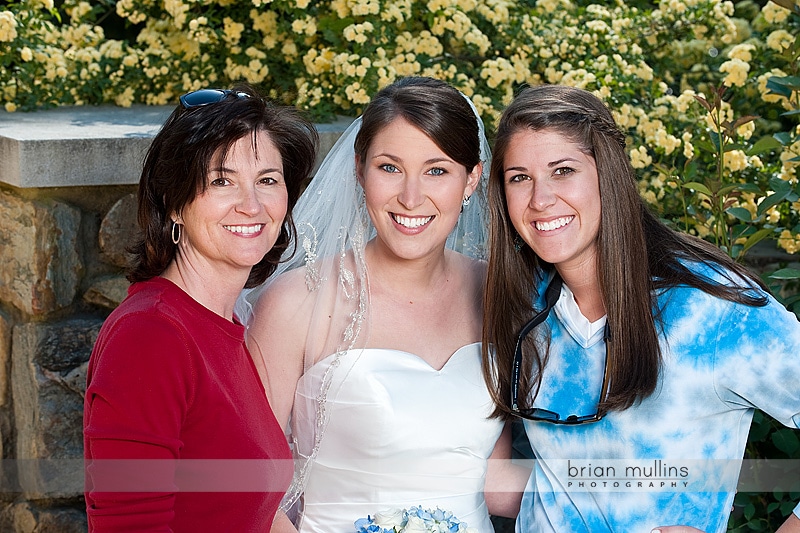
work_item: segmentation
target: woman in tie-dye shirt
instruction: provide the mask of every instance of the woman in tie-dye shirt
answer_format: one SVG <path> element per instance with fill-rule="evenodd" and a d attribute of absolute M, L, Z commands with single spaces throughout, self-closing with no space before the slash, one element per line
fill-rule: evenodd
<path fill-rule="evenodd" d="M 716 533 L 725 531 L 754 408 L 761 409 L 789 427 L 800 427 L 800 323 L 771 296 L 762 282 L 711 244 L 669 229 L 650 213 L 638 194 L 637 181 L 626 154 L 625 139 L 602 101 L 586 91 L 570 87 L 543 86 L 524 89 L 504 113 L 497 132 L 489 189 L 491 223 L 490 254 L 484 325 L 485 372 L 497 403 L 497 417 L 521 417 L 537 462 L 522 501 L 517 532 L 645 532 L 672 522 Z M 800 531 L 799 505 L 780 531 Z"/>

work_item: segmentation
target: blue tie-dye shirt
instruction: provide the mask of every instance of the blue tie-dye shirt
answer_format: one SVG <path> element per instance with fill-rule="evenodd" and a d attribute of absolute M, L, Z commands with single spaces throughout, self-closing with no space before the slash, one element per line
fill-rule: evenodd
<path fill-rule="evenodd" d="M 598 422 L 573 427 L 525 420 L 526 431 L 537 462 L 523 498 L 517 532 L 649 532 L 653 527 L 677 524 L 692 526 L 708 532 L 725 532 L 754 408 L 760 409 L 787 426 L 800 427 L 800 322 L 772 297 L 766 307 L 752 307 L 716 298 L 694 288 L 678 287 L 664 291 L 657 300 L 663 312 L 664 331 L 660 335 L 663 363 L 655 393 L 625 411 L 613 411 Z M 587 340 L 558 307 L 547 318 L 553 339 L 541 389 L 534 405 L 565 415 L 588 415 L 596 412 L 606 357 L 602 328 Z"/>

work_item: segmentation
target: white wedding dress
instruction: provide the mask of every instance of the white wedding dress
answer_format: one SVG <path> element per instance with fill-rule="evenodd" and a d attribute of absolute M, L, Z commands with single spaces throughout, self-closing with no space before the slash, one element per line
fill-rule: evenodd
<path fill-rule="evenodd" d="M 441 370 L 436 370 L 417 355 L 396 350 L 374 348 L 348 351 L 341 355 L 332 378 L 328 396 L 329 421 L 307 481 L 300 531 L 318 533 L 353 533 L 355 520 L 386 509 L 419 506 L 446 510 L 482 533 L 493 532 L 483 495 L 483 488 L 488 459 L 503 427 L 502 421 L 488 418 L 494 407 L 482 377 L 480 344 L 475 342 L 456 351 Z M 311 423 L 322 377 L 334 361 L 333 355 L 312 366 L 298 383 L 292 425 L 303 451 L 303 425 Z"/>

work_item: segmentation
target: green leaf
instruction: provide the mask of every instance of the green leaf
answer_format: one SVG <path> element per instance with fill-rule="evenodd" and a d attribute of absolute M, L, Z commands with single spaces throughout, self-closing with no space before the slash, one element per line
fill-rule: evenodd
<path fill-rule="evenodd" d="M 703 184 L 698 182 L 690 182 L 682 185 L 684 188 L 691 189 L 700 192 L 709 196 L 712 196 L 712 192 Z"/>
<path fill-rule="evenodd" d="M 733 184 L 720 188 L 717 192 L 717 194 L 722 197 L 725 197 L 731 193 L 736 191 L 740 191 L 740 184 Z"/>
<path fill-rule="evenodd" d="M 781 514 L 786 517 L 787 516 L 791 513 L 794 508 L 797 502 L 793 501 L 789 501 L 781 503 L 780 508 Z"/>
<path fill-rule="evenodd" d="M 751 156 L 759 154 L 776 149 L 781 148 L 783 145 L 775 138 L 771 136 L 764 136 L 759 139 L 746 153 Z"/>
<path fill-rule="evenodd" d="M 741 207 L 732 207 L 724 211 L 728 214 L 736 218 L 745 222 L 752 222 L 752 216 L 749 210 Z"/>
<path fill-rule="evenodd" d="M 770 424 L 763 419 L 763 416 L 760 421 L 756 420 L 755 415 L 751 427 L 748 439 L 751 441 L 760 441 L 764 439 L 769 433 L 771 428 Z M 756 415 L 761 412 L 756 411 Z"/>
<path fill-rule="evenodd" d="M 743 183 L 738 185 L 738 190 L 742 192 L 748 192 L 758 194 L 763 194 L 761 189 L 757 185 L 753 183 Z"/>
<path fill-rule="evenodd" d="M 743 246 L 742 253 L 745 253 L 751 248 L 759 242 L 772 235 L 774 230 L 763 228 L 754 233 L 748 237 Z"/>
<path fill-rule="evenodd" d="M 769 185 L 771 189 L 775 192 L 783 192 L 787 191 L 791 192 L 791 183 L 778 177 L 772 177 L 769 181 Z"/>
<path fill-rule="evenodd" d="M 780 269 L 770 274 L 768 277 L 772 279 L 781 280 L 785 280 L 800 279 L 800 269 L 790 268 L 783 268 L 785 269 Z"/>
<path fill-rule="evenodd" d="M 716 153 L 718 149 L 712 144 L 706 141 L 701 140 L 697 140 L 693 142 L 695 147 L 706 152 L 712 153 Z"/>
<path fill-rule="evenodd" d="M 778 449 L 791 456 L 793 454 L 800 448 L 800 438 L 796 435 L 795 431 L 787 428 L 781 428 L 772 435 L 772 441 Z"/>
<path fill-rule="evenodd" d="M 735 150 L 744 150 L 745 146 L 741 144 L 737 143 L 726 144 L 724 151 L 729 152 Z"/>
<path fill-rule="evenodd" d="M 763 215 L 767 210 L 776 205 L 785 199 L 789 195 L 790 191 L 783 191 L 781 192 L 777 192 L 772 194 L 766 198 L 758 205 L 757 212 L 757 216 Z"/>
<path fill-rule="evenodd" d="M 772 93 L 777 94 L 783 96 L 787 98 L 791 97 L 792 93 L 792 89 L 788 87 L 785 83 L 782 83 L 783 77 L 773 76 L 767 80 L 766 88 Z"/>
<path fill-rule="evenodd" d="M 800 77 L 796 76 L 773 76 L 769 78 L 767 86 L 769 87 L 770 82 L 773 82 L 773 85 L 789 88 L 791 90 L 796 91 L 800 91 Z"/>
<path fill-rule="evenodd" d="M 698 166 L 697 162 L 695 160 L 691 160 L 685 164 L 684 169 L 684 174 L 683 179 L 690 180 L 694 178 L 697 174 Z"/>
<path fill-rule="evenodd" d="M 714 148 L 713 151 L 715 152 L 719 151 L 721 144 L 720 134 L 718 132 L 714 131 L 710 131 L 709 136 L 712 142 Z"/>
<path fill-rule="evenodd" d="M 781 143 L 781 145 L 786 146 L 790 145 L 792 142 L 792 136 L 790 132 L 780 132 L 773 134 L 773 137 Z"/>

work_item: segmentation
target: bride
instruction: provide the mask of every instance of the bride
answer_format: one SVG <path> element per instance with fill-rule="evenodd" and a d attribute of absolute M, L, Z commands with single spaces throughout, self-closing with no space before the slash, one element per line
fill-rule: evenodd
<path fill-rule="evenodd" d="M 439 507 L 482 533 L 494 531 L 488 515 L 516 516 L 520 496 L 484 488 L 485 481 L 503 468 L 510 453 L 510 437 L 500 421 L 489 417 L 494 408 L 481 373 L 482 294 L 487 266 L 482 258 L 485 236 L 484 187 L 490 159 L 481 122 L 469 100 L 448 84 L 429 78 L 404 78 L 380 91 L 331 151 L 293 212 L 299 248 L 294 261 L 282 266 L 286 272 L 241 300 L 252 305 L 247 344 L 258 364 L 274 414 L 292 440 L 295 457 L 295 478 L 272 531 L 353 532 L 355 520 L 392 508 Z"/>

